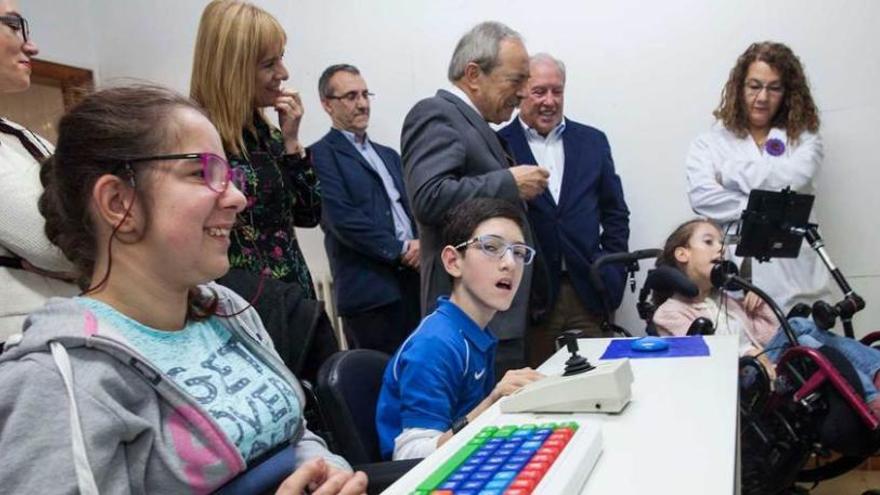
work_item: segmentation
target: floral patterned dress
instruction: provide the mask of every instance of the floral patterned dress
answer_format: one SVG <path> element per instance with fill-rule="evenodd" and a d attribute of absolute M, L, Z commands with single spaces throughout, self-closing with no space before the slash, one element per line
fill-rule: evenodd
<path fill-rule="evenodd" d="M 280 130 L 269 126 L 260 115 L 254 115 L 256 136 L 246 130 L 243 135 L 248 157 L 229 154 L 231 165 L 243 168 L 246 179 L 247 208 L 241 213 L 232 234 L 229 255 L 232 268 L 241 268 L 256 273 L 262 272 L 276 279 L 300 285 L 306 298 L 314 299 L 315 295 L 310 274 L 296 238 L 294 227 L 316 227 L 321 219 L 321 202 L 320 185 L 309 154 L 303 158 L 286 153 Z"/>

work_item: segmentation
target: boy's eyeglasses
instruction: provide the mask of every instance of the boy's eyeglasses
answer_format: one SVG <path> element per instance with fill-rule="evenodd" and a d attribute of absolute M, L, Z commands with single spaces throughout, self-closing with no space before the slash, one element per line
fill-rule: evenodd
<path fill-rule="evenodd" d="M 10 14 L 8 15 L 0 16 L 0 22 L 13 30 L 24 43 L 27 43 L 29 38 L 29 27 L 27 22 L 24 18 L 17 14 Z"/>
<path fill-rule="evenodd" d="M 220 193 L 225 192 L 230 183 L 235 185 L 239 190 L 243 190 L 245 180 L 243 172 L 240 168 L 232 167 L 224 158 L 212 153 L 189 153 L 187 154 L 176 154 L 141 157 L 125 160 L 124 165 L 129 165 L 134 163 L 169 160 L 200 160 L 202 167 L 202 176 L 207 187 L 213 191 Z"/>
<path fill-rule="evenodd" d="M 511 243 L 496 235 L 483 235 L 461 243 L 455 246 L 455 249 L 460 250 L 466 249 L 468 246 L 476 244 L 484 254 L 497 259 L 502 259 L 508 250 L 512 253 L 514 260 L 525 265 L 531 264 L 534 259 L 535 251 L 532 247 L 522 243 Z"/>

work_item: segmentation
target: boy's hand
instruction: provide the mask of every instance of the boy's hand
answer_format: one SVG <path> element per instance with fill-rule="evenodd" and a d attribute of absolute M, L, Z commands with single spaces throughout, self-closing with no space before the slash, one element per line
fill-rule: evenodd
<path fill-rule="evenodd" d="M 502 379 L 498 383 L 490 394 L 493 402 L 503 397 L 511 394 L 527 384 L 541 379 L 546 376 L 541 373 L 536 371 L 531 368 L 528 367 L 520 369 L 507 371 Z"/>

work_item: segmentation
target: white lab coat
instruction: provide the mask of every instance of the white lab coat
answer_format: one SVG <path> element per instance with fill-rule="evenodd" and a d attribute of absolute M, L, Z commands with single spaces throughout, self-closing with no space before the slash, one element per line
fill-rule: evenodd
<path fill-rule="evenodd" d="M 814 180 L 823 159 L 823 147 L 820 135 L 803 132 L 797 145 L 789 143 L 785 130 L 772 128 L 767 140 L 775 138 L 785 143 L 786 149 L 780 157 L 773 156 L 759 149 L 751 137 L 739 138 L 717 122 L 711 130 L 701 135 L 692 143 L 686 159 L 689 200 L 694 211 L 719 223 L 725 231 L 730 223 L 739 220 L 752 189 L 780 190 L 788 186 L 798 193 L 815 194 Z M 810 304 L 821 298 L 831 303 L 835 301 L 830 291 L 830 273 L 805 240 L 797 259 L 775 259 L 762 263 L 752 260 L 752 281 L 770 295 L 786 312 L 799 302 Z"/>

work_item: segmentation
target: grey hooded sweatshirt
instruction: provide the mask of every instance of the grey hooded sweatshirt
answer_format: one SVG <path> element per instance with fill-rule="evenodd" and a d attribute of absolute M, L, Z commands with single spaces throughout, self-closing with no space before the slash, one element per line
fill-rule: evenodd
<path fill-rule="evenodd" d="M 5 352 L 0 355 L 0 493 L 36 493 L 179 494 L 211 492 L 245 469 L 245 460 L 212 417 L 190 396 L 128 344 L 113 327 L 96 318 L 87 308 L 71 299 L 53 298 L 41 309 L 28 316 L 23 333 L 8 340 Z M 306 403 L 299 383 L 280 360 L 255 310 L 251 307 L 239 315 L 219 320 L 255 355 L 286 380 L 299 396 L 300 404 Z M 330 453 L 322 439 L 310 432 L 301 420 L 291 441 L 297 464 L 318 456 L 339 467 L 351 469 L 344 459 Z M 215 284 L 208 284 L 220 297 L 219 313 L 232 315 L 248 304 L 230 290 Z"/>

